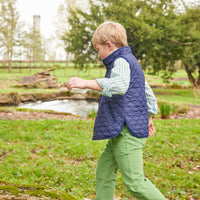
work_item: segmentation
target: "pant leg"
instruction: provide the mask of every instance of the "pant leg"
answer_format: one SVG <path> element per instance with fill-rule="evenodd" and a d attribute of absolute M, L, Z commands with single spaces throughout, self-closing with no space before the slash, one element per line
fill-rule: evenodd
<path fill-rule="evenodd" d="M 142 150 L 145 144 L 146 140 L 145 138 L 137 138 L 131 135 L 128 130 L 126 126 L 124 126 L 123 130 L 119 136 L 113 139 L 113 150 L 115 158 L 122 175 L 122 177 L 128 189 L 133 196 L 139 200 L 164 200 L 166 199 L 160 192 L 151 182 L 151 181 L 144 177 L 143 168 L 143 161 Z"/>
<path fill-rule="evenodd" d="M 112 146 L 112 139 L 110 139 L 105 147 L 105 148 L 100 157 L 97 164 L 96 175 L 96 196 L 95 200 L 113 200 L 114 198 L 115 187 L 117 172 L 118 168 L 117 164 L 113 155 Z"/>

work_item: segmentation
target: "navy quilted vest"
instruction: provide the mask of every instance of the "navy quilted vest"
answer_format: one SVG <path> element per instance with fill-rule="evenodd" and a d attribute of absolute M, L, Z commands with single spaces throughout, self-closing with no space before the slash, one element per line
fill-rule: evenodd
<path fill-rule="evenodd" d="M 108 139 L 115 137 L 119 135 L 125 123 L 127 125 L 128 129 L 133 136 L 141 138 L 148 137 L 148 113 L 146 101 L 145 88 L 145 82 L 144 75 L 142 69 L 137 60 L 133 55 L 129 46 L 125 46 L 120 48 L 111 54 L 103 60 L 103 62 L 107 69 L 105 77 L 109 78 L 111 73 L 113 66 L 115 60 L 120 57 L 125 59 L 129 63 L 131 72 L 131 77 L 129 87 L 127 91 L 124 95 L 112 95 L 112 97 L 109 97 L 101 95 L 97 115 L 94 126 L 93 140 L 97 140 Z"/>

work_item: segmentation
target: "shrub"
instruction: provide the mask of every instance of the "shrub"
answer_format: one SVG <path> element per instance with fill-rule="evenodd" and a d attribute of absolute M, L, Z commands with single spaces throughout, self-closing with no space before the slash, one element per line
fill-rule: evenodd
<path fill-rule="evenodd" d="M 166 119 L 168 119 L 170 116 L 171 108 L 169 104 L 161 103 L 160 106 L 161 118 Z"/>

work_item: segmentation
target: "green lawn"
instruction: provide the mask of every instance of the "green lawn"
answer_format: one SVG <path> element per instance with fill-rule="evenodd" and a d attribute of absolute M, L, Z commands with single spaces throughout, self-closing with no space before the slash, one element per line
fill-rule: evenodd
<path fill-rule="evenodd" d="M 85 197 L 90 199 L 94 199 L 95 193 L 95 170 L 97 161 L 104 147 L 106 141 L 91 141 L 94 121 L 86 120 L 61 121 L 57 120 L 30 121 L 22 120 L 16 121 L 0 120 L 0 180 L 13 183 L 44 185 L 56 190 L 68 192 L 81 200 Z M 153 137 L 149 138 L 144 149 L 144 170 L 146 175 L 161 191 L 167 198 L 175 200 L 200 199 L 200 186 L 199 182 L 200 178 L 200 119 L 181 119 L 177 120 L 153 120 L 158 133 Z M 164 101 L 173 104 L 187 104 L 200 105 L 200 91 L 191 89 L 171 89 L 153 88 L 155 95 L 159 101 Z M 53 92 L 56 90 L 13 88 L 12 80 L 18 81 L 24 76 L 34 75 L 39 70 L 32 70 L 31 73 L 27 70 L 14 70 L 10 75 L 1 69 L 0 74 L 0 88 L 1 92 L 27 92 L 43 93 L 46 92 Z M 70 77 L 77 76 L 87 79 L 92 79 L 105 76 L 105 68 L 95 68 L 83 71 L 73 68 L 61 68 L 50 73 L 57 78 L 59 83 L 65 83 Z M 184 70 L 179 70 L 172 76 L 176 79 L 167 84 L 158 76 L 153 76 L 145 75 L 148 82 L 153 85 L 162 86 L 172 85 L 191 86 Z M 130 200 L 132 199 L 126 189 L 119 172 L 117 180 L 116 193 L 115 195 L 123 200 Z"/>
<path fill-rule="evenodd" d="M 186 89 L 158 89 L 154 88 L 153 90 L 157 99 L 173 103 L 185 104 L 200 105 L 200 90 Z"/>
<path fill-rule="evenodd" d="M 149 75 L 148 73 L 144 72 L 145 73 L 145 77 L 149 84 L 154 85 L 160 86 L 164 86 L 164 88 L 167 84 L 168 85 L 176 87 L 178 84 L 178 86 L 187 87 L 191 87 L 191 85 L 189 81 L 185 70 L 181 69 L 180 69 L 176 71 L 168 81 L 169 81 L 168 83 L 164 82 L 163 78 L 162 77 L 162 73 L 159 73 L 155 75 Z"/>
<path fill-rule="evenodd" d="M 21 73 L 17 70 L 13 70 L 11 74 L 4 70 L 0 70 L 0 86 L 1 93 L 17 92 L 20 93 L 47 93 L 54 92 L 58 89 L 36 89 L 38 88 L 33 89 L 19 88 L 13 87 L 16 83 L 15 81 L 21 80 L 23 76 L 27 76 L 32 75 L 38 72 L 38 70 L 32 70 L 31 73 L 27 70 L 22 70 Z M 188 89 L 183 89 L 177 88 L 171 89 L 153 88 L 153 90 L 158 100 L 162 101 L 164 100 L 173 103 L 189 104 L 200 105 L 200 93 L 198 90 Z M 76 76 L 81 77 L 87 79 L 94 79 L 98 77 L 103 77 L 105 73 L 105 68 L 88 68 L 88 70 L 81 70 L 71 67 L 67 68 L 60 68 L 50 73 L 57 77 L 58 83 L 62 84 L 67 82 L 70 77 Z M 145 74 L 146 78 L 150 85 L 157 86 L 163 86 L 167 88 L 168 85 L 179 84 L 178 82 L 172 82 L 172 81 L 168 84 L 164 83 L 160 76 L 152 76 Z M 190 85 L 189 81 L 187 80 L 187 76 L 184 70 L 178 70 L 173 76 L 177 78 L 185 78 L 183 85 Z"/>
<path fill-rule="evenodd" d="M 39 93 L 43 92 L 44 93 L 53 91 L 54 93 L 55 89 L 36 89 L 38 88 L 33 89 L 21 88 L 14 87 L 17 83 L 19 81 L 25 76 L 30 76 L 35 74 L 39 72 L 47 70 L 48 69 L 39 69 L 41 70 L 36 69 L 32 69 L 30 73 L 29 70 L 22 69 L 21 72 L 17 69 L 13 69 L 12 73 L 9 73 L 5 70 L 0 70 L 0 92 L 3 93 L 15 92 L 22 93 L 27 93 L 34 92 Z M 81 77 L 85 79 L 93 79 L 97 78 L 104 77 L 105 73 L 105 68 L 88 68 L 88 70 L 85 69 L 83 70 L 78 69 L 71 66 L 72 67 L 64 68 L 59 68 L 54 71 L 51 72 L 51 75 L 56 77 L 58 82 L 58 83 L 62 84 L 67 82 L 71 77 Z"/>
<path fill-rule="evenodd" d="M 0 179 L 6 182 L 44 185 L 59 190 L 68 192 L 81 200 L 85 197 L 93 199 L 95 194 L 95 169 L 97 161 L 104 147 L 106 141 L 91 141 L 94 121 L 86 120 L 80 120 L 64 121 L 56 120 L 28 121 L 18 120 L 10 121 L 1 119 L 0 124 L 1 128 L 0 133 Z M 200 174 L 199 166 L 200 160 L 199 156 L 200 150 L 200 119 L 184 119 L 180 120 L 154 120 L 155 126 L 157 131 L 156 135 L 148 139 L 144 152 L 144 170 L 146 175 L 161 191 L 167 197 L 173 199 L 194 199 L 200 198 L 200 190 L 199 186 Z M 127 191 L 119 174 L 117 179 L 116 196 L 122 199 L 132 199 Z"/>
<path fill-rule="evenodd" d="M 51 71 L 51 75 L 57 77 L 59 83 L 65 82 L 71 77 L 82 77 L 88 79 L 93 79 L 99 77 L 104 77 L 105 73 L 105 68 L 94 68 L 90 66 L 88 69 L 84 69 L 82 70 L 75 68 L 72 65 L 71 67 L 65 68 L 66 67 L 61 68 L 57 68 L 55 71 Z M 12 79 L 17 80 L 17 81 L 22 79 L 23 76 L 30 76 L 42 71 L 49 70 L 47 69 L 33 69 L 30 71 L 27 69 L 22 69 L 20 72 L 18 69 L 14 69 L 13 68 L 12 73 L 8 73 L 7 70 L 2 70 L 1 68 L 0 73 L 0 80 L 8 80 Z M 52 68 L 54 68 L 53 66 Z"/>
<path fill-rule="evenodd" d="M 73 64 L 70 64 L 70 67 L 66 68 L 67 67 L 63 67 L 59 68 L 55 66 L 56 70 L 51 72 L 51 75 L 57 77 L 59 83 L 63 83 L 67 81 L 70 77 L 81 77 L 87 79 L 93 79 L 97 78 L 104 77 L 106 71 L 104 67 L 102 68 L 97 68 L 93 67 L 89 64 L 88 69 L 85 69 L 81 70 L 73 67 Z M 20 81 L 23 76 L 29 76 L 41 71 L 48 70 L 46 69 L 32 69 L 30 72 L 29 69 L 22 69 L 21 71 L 17 69 L 13 69 L 11 74 L 7 72 L 9 71 L 1 69 L 0 72 L 0 80 L 11 80 L 13 79 L 18 81 L 19 79 Z M 180 78 L 184 80 L 174 80 L 170 79 L 170 84 L 181 85 L 186 86 L 190 86 L 190 84 L 187 78 L 187 75 L 185 71 L 181 69 L 179 70 L 173 74 L 172 78 Z M 157 85 L 162 85 L 167 83 L 163 83 L 163 79 L 161 78 L 162 74 L 154 75 L 149 75 L 145 72 L 145 76 L 147 80 L 150 84 Z M 54 68 L 54 66 L 51 67 Z"/>

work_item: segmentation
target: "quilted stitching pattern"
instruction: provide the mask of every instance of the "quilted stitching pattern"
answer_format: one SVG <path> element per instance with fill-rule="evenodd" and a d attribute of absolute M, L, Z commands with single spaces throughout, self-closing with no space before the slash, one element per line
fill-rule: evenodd
<path fill-rule="evenodd" d="M 120 57 L 124 58 L 129 62 L 131 71 L 131 78 L 129 88 L 125 95 L 114 95 L 111 97 L 101 96 L 96 120 L 95 121 L 94 129 L 93 140 L 109 139 L 117 136 L 121 131 L 125 122 L 131 134 L 137 137 L 143 138 L 144 137 L 148 137 L 148 112 L 146 102 L 145 89 L 145 84 L 144 75 L 142 69 L 136 59 L 132 54 L 130 47 L 126 46 L 119 49 L 102 61 L 106 67 L 107 70 L 105 78 L 109 78 L 110 76 L 111 70 L 113 66 L 114 60 Z"/>

